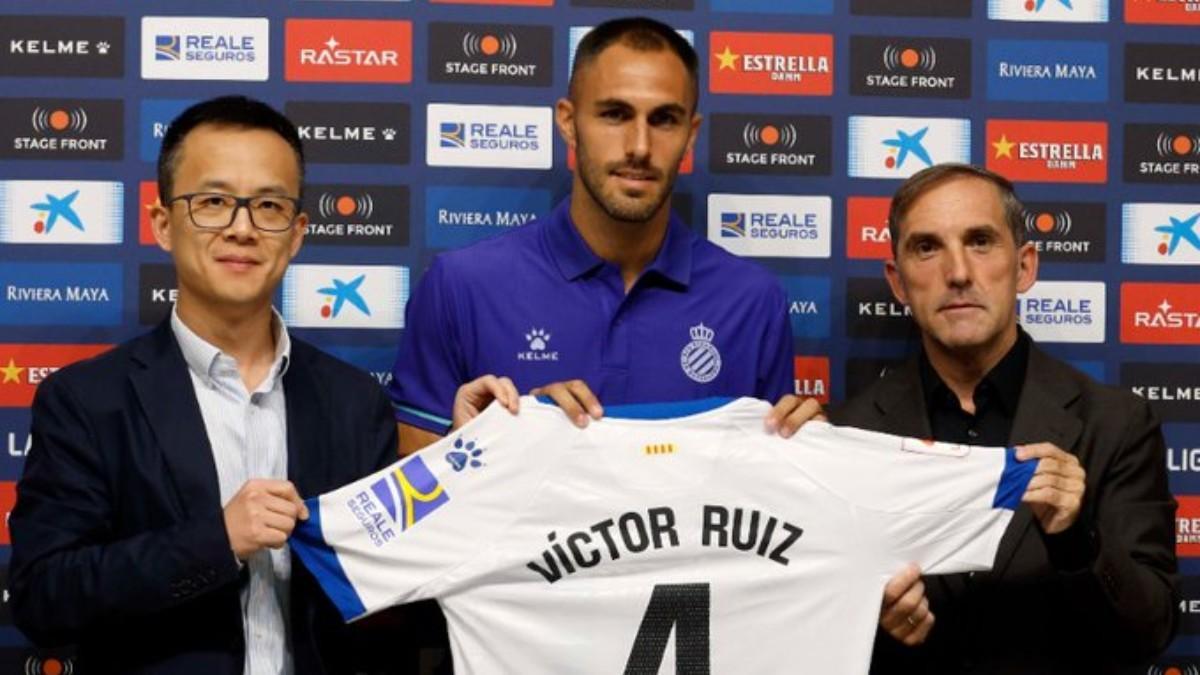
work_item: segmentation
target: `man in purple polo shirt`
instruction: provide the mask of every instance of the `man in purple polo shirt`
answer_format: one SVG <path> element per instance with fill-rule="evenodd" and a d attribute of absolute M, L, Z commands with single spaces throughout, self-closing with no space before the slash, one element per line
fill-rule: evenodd
<path fill-rule="evenodd" d="M 614 404 L 727 396 L 753 396 L 779 402 L 766 424 L 788 434 L 820 407 L 790 395 L 793 379 L 792 339 L 783 290 L 769 271 L 729 254 L 695 234 L 670 211 L 670 196 L 682 157 L 693 147 L 700 124 L 696 51 L 671 28 L 648 18 L 629 18 L 605 22 L 590 32 L 578 46 L 567 98 L 557 101 L 557 127 L 578 160 L 571 195 L 548 215 L 513 232 L 436 257 L 412 297 L 389 392 L 399 425 L 401 454 L 407 454 L 436 440 L 449 429 L 455 392 L 461 384 L 487 373 L 503 374 L 519 392 L 535 389 L 552 397 L 580 424 L 603 413 L 598 401 Z"/>

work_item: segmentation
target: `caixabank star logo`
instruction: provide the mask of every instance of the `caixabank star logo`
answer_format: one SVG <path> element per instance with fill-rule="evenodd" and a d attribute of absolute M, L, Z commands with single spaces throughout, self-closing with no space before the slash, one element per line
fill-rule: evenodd
<path fill-rule="evenodd" d="M 1109 0 L 987 0 L 988 18 L 995 20 L 1031 22 L 1067 22 L 1100 23 L 1107 22 L 1109 18 Z"/>
<path fill-rule="evenodd" d="M 1130 182 L 1166 183 L 1200 183 L 1200 125 L 1190 124 L 1126 124 L 1124 128 L 1124 179 Z"/>
<path fill-rule="evenodd" d="M 288 325 L 300 328 L 371 328 L 392 329 L 404 327 L 404 310 L 409 294 L 409 271 L 407 267 L 383 266 L 291 265 L 285 274 L 283 282 L 281 311 Z"/>
<path fill-rule="evenodd" d="M 1042 182 L 1101 183 L 1107 182 L 1108 130 L 1106 122 L 1079 121 L 1024 120 L 991 119 L 986 122 L 986 167 L 1015 181 Z"/>
<path fill-rule="evenodd" d="M 851 116 L 848 121 L 848 136 L 849 146 L 848 173 L 849 177 L 903 179 L 937 163 L 948 162 L 968 163 L 970 159 L 971 130 L 969 120 L 952 118 L 930 118 Z"/>
<path fill-rule="evenodd" d="M 712 172 L 791 175 L 829 175 L 831 171 L 832 141 L 832 122 L 829 116 L 715 113 L 710 116 L 709 168 Z"/>
<path fill-rule="evenodd" d="M 285 26 L 285 80 L 308 82 L 341 82 L 406 84 L 412 82 L 412 25 L 411 21 L 343 19 L 287 19 Z"/>
<path fill-rule="evenodd" d="M 553 29 L 549 26 L 500 24 L 473 24 L 433 22 L 429 25 L 428 58 L 428 77 L 430 82 L 444 83 L 523 86 L 548 86 L 552 83 L 553 67 Z"/>
<path fill-rule="evenodd" d="M 1196 226 L 1200 218 L 1200 203 L 1127 203 L 1123 206 L 1121 259 L 1123 263 L 1161 265 L 1200 265 L 1200 229 Z"/>
<path fill-rule="evenodd" d="M 834 71 L 834 42 L 832 34 L 762 33 L 713 31 L 710 35 L 709 89 L 712 93 L 799 95 L 829 96 L 833 93 Z"/>
<path fill-rule="evenodd" d="M 123 241 L 124 189 L 120 183 L 103 181 L 35 181 L 12 180 L 0 182 L 0 242 L 20 244 L 118 244 Z"/>
<path fill-rule="evenodd" d="M 1180 495 L 1175 497 L 1178 505 L 1175 516 L 1176 530 L 1176 553 L 1179 557 L 1190 558 L 1200 557 L 1200 496 L 1186 495 Z"/>
<path fill-rule="evenodd" d="M 0 76 L 17 77 L 64 77 L 119 78 L 124 75 L 125 48 L 124 19 L 118 16 L 71 16 L 68 21 L 61 16 L 39 15 L 2 15 L 0 19 Z"/>
<path fill-rule="evenodd" d="M 310 200 L 308 229 L 305 239 L 306 243 L 318 245 L 392 246 L 406 246 L 409 241 L 409 187 L 401 185 L 335 185 L 317 184 L 306 187 L 306 194 Z"/>
<path fill-rule="evenodd" d="M 964 99 L 971 96 L 971 44 L 969 40 L 946 38 L 860 36 L 850 37 L 851 91 L 852 95 Z"/>
<path fill-rule="evenodd" d="M 1101 262 L 1105 261 L 1107 211 L 1104 202 L 1053 202 L 1029 201 L 1024 203 L 1023 223 L 1025 239 L 1035 244 L 1041 260 L 1052 262 Z"/>
<path fill-rule="evenodd" d="M 89 99 L 0 99 L 0 159 L 83 159 L 116 160 L 123 157 L 123 104 L 121 100 Z"/>
<path fill-rule="evenodd" d="M 49 375 L 59 369 L 76 361 L 92 357 L 110 349 L 112 345 L 100 344 L 25 344 L 3 343 L 0 347 L 0 407 L 27 407 L 31 405 L 36 387 Z"/>

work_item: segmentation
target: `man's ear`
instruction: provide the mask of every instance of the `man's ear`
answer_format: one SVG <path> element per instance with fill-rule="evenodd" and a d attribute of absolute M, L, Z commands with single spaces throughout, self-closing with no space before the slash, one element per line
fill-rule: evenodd
<path fill-rule="evenodd" d="M 573 150 L 576 148 L 576 142 L 574 118 L 576 113 L 574 103 L 567 98 L 561 98 L 556 102 L 555 109 L 555 122 L 559 133 L 564 142 Z"/>
<path fill-rule="evenodd" d="M 302 212 L 297 215 L 292 232 L 293 237 L 290 244 L 289 261 L 295 258 L 299 252 L 304 238 L 307 233 L 307 227 L 309 220 L 306 212 Z"/>
<path fill-rule="evenodd" d="M 1039 263 L 1038 250 L 1033 242 L 1026 242 L 1017 250 L 1017 293 L 1023 293 L 1027 291 L 1036 283 Z"/>
<path fill-rule="evenodd" d="M 172 244 L 173 226 L 170 222 L 170 214 L 168 208 L 162 205 L 161 201 L 156 198 L 154 203 L 143 207 L 149 209 L 150 226 L 154 237 L 159 247 L 168 253 L 172 252 Z"/>
<path fill-rule="evenodd" d="M 885 277 L 896 300 L 906 306 L 908 305 L 907 294 L 903 279 L 898 269 L 895 259 L 890 259 L 884 262 Z"/>

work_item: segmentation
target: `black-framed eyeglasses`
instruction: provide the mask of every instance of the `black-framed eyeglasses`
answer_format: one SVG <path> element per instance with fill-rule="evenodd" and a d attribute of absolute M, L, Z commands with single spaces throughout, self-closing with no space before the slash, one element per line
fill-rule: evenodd
<path fill-rule="evenodd" d="M 213 231 L 222 230 L 232 225 L 240 208 L 245 207 L 249 215 L 251 224 L 257 229 L 269 232 L 281 232 L 290 229 L 300 211 L 300 199 L 281 195 L 265 195 L 246 197 L 214 192 L 200 192 L 179 195 L 167 201 L 168 207 L 177 201 L 185 201 L 192 224 L 199 229 Z"/>

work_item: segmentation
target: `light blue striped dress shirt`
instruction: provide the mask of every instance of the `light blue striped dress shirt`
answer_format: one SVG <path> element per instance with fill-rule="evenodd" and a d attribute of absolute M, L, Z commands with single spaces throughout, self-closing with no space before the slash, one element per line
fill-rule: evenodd
<path fill-rule="evenodd" d="M 218 476 L 221 504 L 226 505 L 247 480 L 254 478 L 287 479 L 287 428 L 285 398 L 282 381 L 290 354 L 290 340 L 280 314 L 274 313 L 273 324 L 276 334 L 275 358 L 267 376 L 253 392 L 248 391 L 239 373 L 235 360 L 201 338 L 186 326 L 173 308 L 171 325 L 186 361 L 212 449 Z M 291 571 L 289 549 L 285 546 L 281 549 L 260 551 L 248 560 L 249 582 L 240 592 L 243 626 L 246 648 L 244 671 L 247 675 L 290 675 L 293 671 L 289 624 L 289 590 Z"/>

